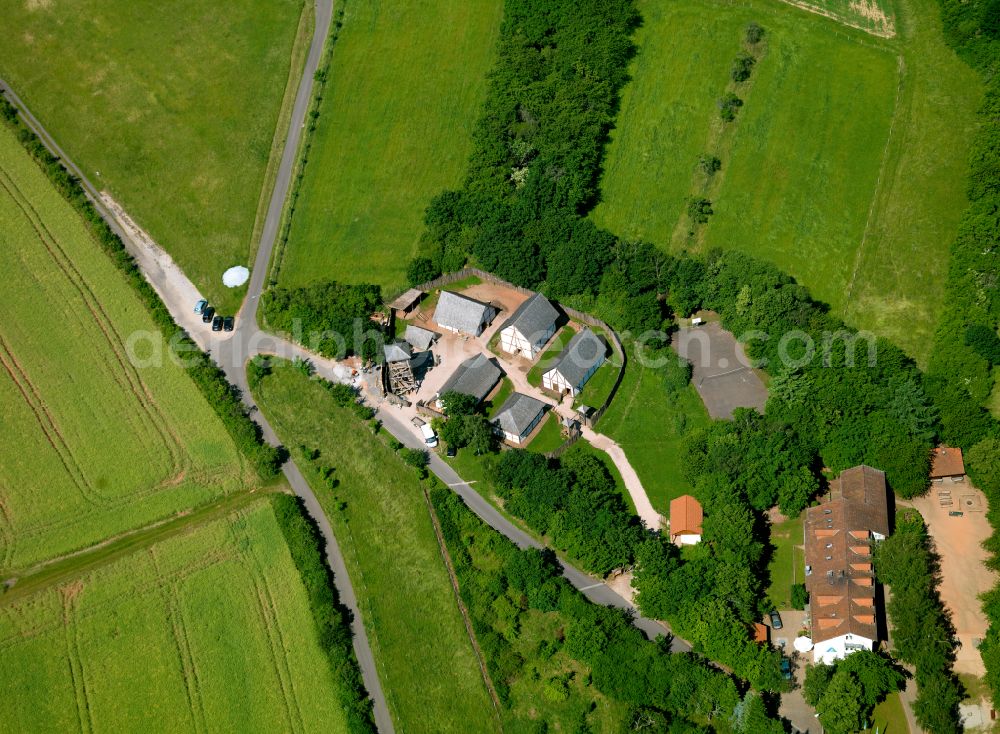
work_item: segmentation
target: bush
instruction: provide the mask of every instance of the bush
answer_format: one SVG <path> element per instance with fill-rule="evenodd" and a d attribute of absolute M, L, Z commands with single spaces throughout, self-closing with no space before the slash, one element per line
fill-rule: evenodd
<path fill-rule="evenodd" d="M 730 92 L 718 100 L 718 106 L 720 111 L 720 115 L 723 120 L 729 122 L 734 121 L 739 108 L 743 106 L 743 100 L 735 94 Z"/>
<path fill-rule="evenodd" d="M 406 275 L 408 283 L 412 286 L 416 286 L 432 280 L 436 278 L 441 274 L 441 270 L 430 258 L 419 256 L 413 258 L 409 263 L 406 270 Z"/>
<path fill-rule="evenodd" d="M 692 222 L 696 224 L 703 224 L 708 222 L 710 216 L 714 213 L 711 206 L 711 201 L 705 198 L 699 197 L 692 197 L 688 199 L 687 208 L 687 213 Z"/>
<path fill-rule="evenodd" d="M 745 42 L 750 45 L 756 45 L 762 40 L 765 33 L 764 28 L 755 22 L 750 22 L 747 26 L 744 34 Z"/>
<path fill-rule="evenodd" d="M 751 75 L 753 67 L 756 61 L 755 57 L 742 51 L 735 59 L 731 68 L 730 75 L 733 81 L 738 83 L 743 82 L 749 79 Z"/>
<path fill-rule="evenodd" d="M 703 154 L 699 159 L 698 168 L 705 174 L 709 176 L 713 175 L 721 169 L 721 162 L 719 158 L 713 155 Z"/>
<path fill-rule="evenodd" d="M 805 609 L 808 602 L 809 595 L 805 585 L 800 583 L 792 584 L 791 591 L 791 604 L 793 609 L 800 610 Z"/>

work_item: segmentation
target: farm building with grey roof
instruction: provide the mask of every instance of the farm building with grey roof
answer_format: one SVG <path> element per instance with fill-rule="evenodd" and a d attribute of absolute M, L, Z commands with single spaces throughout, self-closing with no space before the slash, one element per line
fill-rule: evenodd
<path fill-rule="evenodd" d="M 494 420 L 508 442 L 517 445 L 524 443 L 528 436 L 543 418 L 546 404 L 530 396 L 515 391 L 503 405 Z"/>
<path fill-rule="evenodd" d="M 607 347 L 603 340 L 587 327 L 573 336 L 553 366 L 542 374 L 543 388 L 563 394 L 577 395 L 606 358 Z"/>
<path fill-rule="evenodd" d="M 497 364 L 480 353 L 462 362 L 440 388 L 439 396 L 452 391 L 470 395 L 480 402 L 486 398 L 503 376 L 503 372 Z"/>
<path fill-rule="evenodd" d="M 555 332 L 559 313 L 545 296 L 537 292 L 518 307 L 511 316 L 500 328 L 500 348 L 510 354 L 519 354 L 532 361 L 544 345 Z"/>
<path fill-rule="evenodd" d="M 496 309 L 490 305 L 451 291 L 442 291 L 433 316 L 434 321 L 442 328 L 455 333 L 460 333 L 478 337 L 482 332 L 492 321 L 496 314 Z"/>

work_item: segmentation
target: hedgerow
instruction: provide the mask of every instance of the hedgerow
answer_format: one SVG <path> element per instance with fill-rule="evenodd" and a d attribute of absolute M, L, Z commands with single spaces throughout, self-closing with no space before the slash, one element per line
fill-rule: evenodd
<path fill-rule="evenodd" d="M 175 322 L 159 296 L 142 274 L 120 238 L 103 218 L 87 195 L 81 183 L 20 119 L 17 109 L 0 94 L 0 116 L 14 132 L 24 148 L 48 177 L 56 189 L 82 217 L 89 231 L 129 284 L 175 353 L 181 357 L 187 373 L 219 417 L 238 449 L 248 460 L 262 479 L 267 480 L 277 475 L 287 455 L 283 448 L 271 446 L 264 441 L 260 427 L 250 419 L 248 410 L 242 402 L 240 390 L 228 382 L 223 372 Z"/>
<path fill-rule="evenodd" d="M 349 732 L 374 734 L 377 730 L 374 721 L 372 703 L 365 689 L 352 643 L 351 612 L 340 602 L 331 572 L 324 558 L 325 540 L 304 508 L 300 498 L 285 493 L 273 496 L 272 502 L 276 518 L 308 596 L 310 609 L 316 630 L 319 644 L 326 657 L 340 697 L 339 703 L 344 711 Z"/>

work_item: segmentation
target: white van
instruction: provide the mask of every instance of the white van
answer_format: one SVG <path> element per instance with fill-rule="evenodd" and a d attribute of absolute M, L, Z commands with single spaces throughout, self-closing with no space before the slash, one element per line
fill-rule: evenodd
<path fill-rule="evenodd" d="M 425 444 L 432 449 L 438 445 L 438 439 L 433 429 L 429 423 L 424 423 L 420 426 L 420 430 L 425 440 Z"/>

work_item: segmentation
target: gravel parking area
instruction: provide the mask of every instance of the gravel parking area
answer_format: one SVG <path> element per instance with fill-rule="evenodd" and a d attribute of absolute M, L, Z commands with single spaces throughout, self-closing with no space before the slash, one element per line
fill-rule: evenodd
<path fill-rule="evenodd" d="M 711 322 L 700 326 L 680 329 L 674 337 L 672 345 L 679 355 L 693 364 L 692 380 L 712 419 L 731 419 L 736 408 L 743 407 L 754 408 L 763 413 L 767 397 L 767 390 L 758 374 L 752 369 L 742 347 L 731 333 L 723 329 L 719 323 Z"/>

